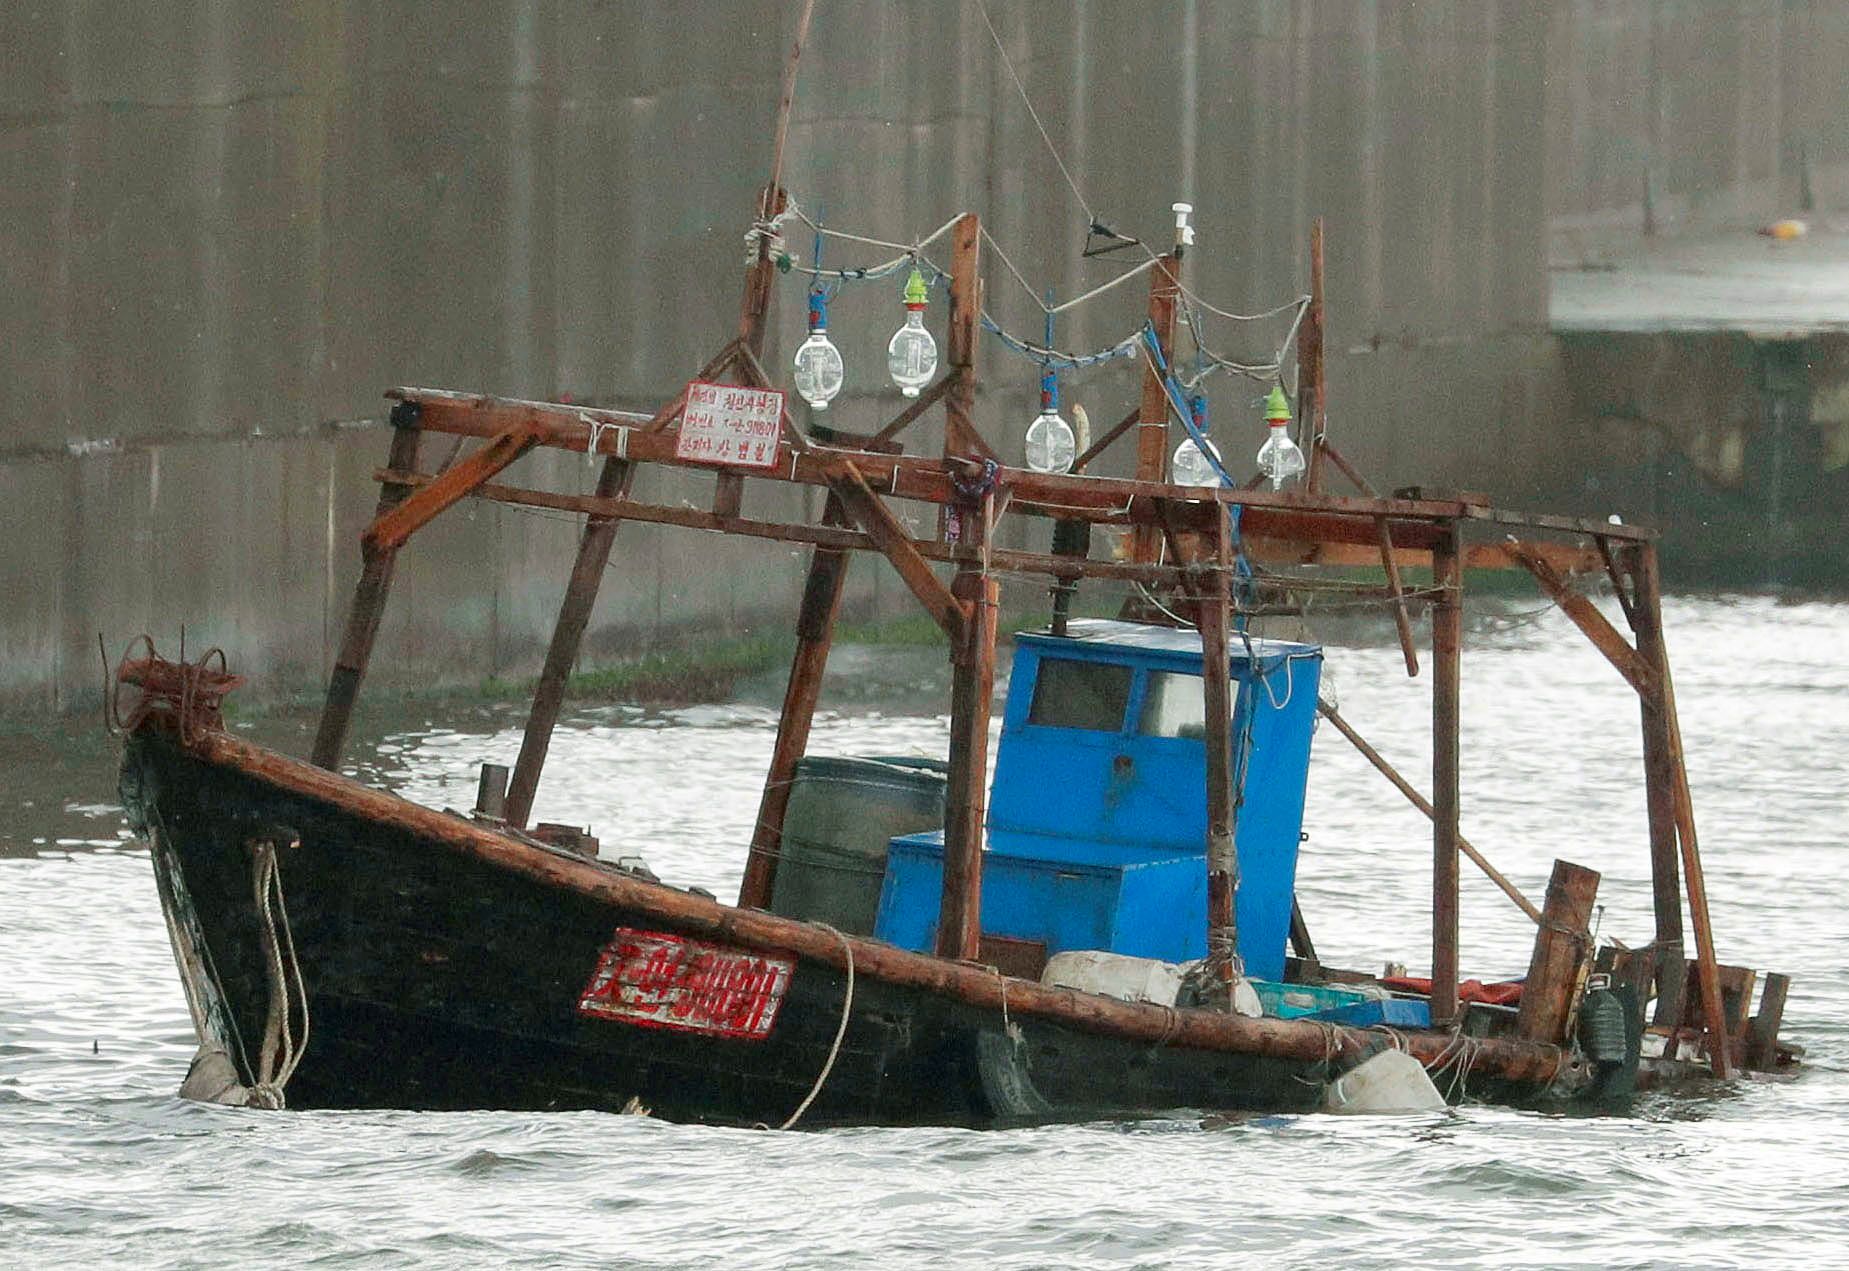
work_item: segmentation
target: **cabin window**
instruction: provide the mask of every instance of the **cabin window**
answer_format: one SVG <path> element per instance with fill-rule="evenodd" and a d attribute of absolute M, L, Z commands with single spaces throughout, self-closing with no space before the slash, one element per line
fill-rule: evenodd
<path fill-rule="evenodd" d="M 1123 726 L 1133 673 L 1128 666 L 1054 658 L 1039 661 L 1028 723 L 1052 727 L 1118 732 Z"/>
<path fill-rule="evenodd" d="M 1148 679 L 1139 731 L 1145 735 L 1176 738 L 1205 739 L 1205 726 L 1203 682 L 1200 676 L 1185 673 L 1150 672 Z"/>

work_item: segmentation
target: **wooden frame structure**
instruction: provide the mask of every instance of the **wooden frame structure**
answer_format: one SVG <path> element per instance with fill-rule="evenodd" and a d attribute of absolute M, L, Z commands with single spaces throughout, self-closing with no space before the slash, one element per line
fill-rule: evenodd
<path fill-rule="evenodd" d="M 1177 487 L 1163 479 L 1171 428 L 1169 396 L 1151 369 L 1138 407 L 1079 458 L 1073 474 L 1044 474 L 1001 464 L 973 419 L 981 306 L 979 222 L 968 213 L 954 227 L 947 359 L 942 377 L 875 434 L 808 437 L 783 412 L 774 468 L 722 467 L 676 454 L 684 391 L 651 415 L 406 387 L 394 390 L 393 431 L 377 516 L 362 538 L 364 563 L 312 753 L 316 765 L 338 767 L 354 703 L 374 645 L 398 552 L 419 529 L 464 498 L 584 514 L 585 521 L 507 795 L 506 821 L 526 825 L 566 687 L 619 528 L 626 520 L 752 537 L 812 548 L 796 626 L 798 638 L 738 905 L 762 909 L 771 897 L 791 780 L 804 753 L 852 554 L 881 554 L 947 636 L 952 652 L 950 768 L 939 957 L 972 961 L 978 952 L 987 752 L 1000 574 L 1039 574 L 1067 587 L 1082 579 L 1130 581 L 1169 595 L 1201 630 L 1208 727 L 1209 950 L 1231 953 L 1235 875 L 1228 654 L 1237 560 L 1380 565 L 1387 587 L 1354 587 L 1392 606 L 1410 673 L 1418 671 L 1402 571 L 1430 570 L 1433 769 L 1429 803 L 1326 705 L 1323 712 L 1433 820 L 1432 1019 L 1439 1027 L 1457 1017 L 1459 855 L 1469 856 L 1546 931 L 1544 917 L 1461 836 L 1458 755 L 1463 581 L 1466 569 L 1525 567 L 1640 695 L 1655 902 L 1658 1024 L 1681 1022 L 1683 896 L 1686 885 L 1709 1053 L 1717 1075 L 1733 1066 L 1660 613 L 1660 580 L 1651 530 L 1496 509 L 1474 496 L 1411 490 L 1379 497 L 1327 441 L 1322 378 L 1321 226 L 1312 233 L 1312 303 L 1300 333 L 1301 406 L 1312 453 L 1306 489 L 1281 492 Z M 775 269 L 764 246 L 746 276 L 738 332 L 693 377 L 771 388 L 761 357 Z M 1071 549 L 1043 552 L 999 546 L 996 530 L 1010 517 L 1128 528 L 1133 546 L 1129 560 L 1095 560 Z M 529 449 L 542 446 L 603 458 L 595 493 L 567 495 L 494 479 Z M 756 480 L 826 490 L 824 513 L 814 522 L 752 519 L 741 514 L 743 486 Z M 669 506 L 632 497 L 634 473 L 646 464 L 711 474 L 710 507 Z M 1149 316 L 1160 341 L 1172 338 L 1183 252 L 1179 247 L 1150 270 Z M 1565 578 L 1588 569 L 1606 571 L 1635 637 L 1627 641 Z M 945 411 L 943 453 L 907 456 L 898 441 L 905 428 L 940 403 Z M 419 439 L 429 433 L 482 440 L 476 450 L 438 472 L 418 468 Z M 1093 477 L 1083 469 L 1134 426 L 1135 478 Z M 939 508 L 941 533 L 918 537 L 891 511 L 899 499 Z M 1332 495 L 1321 488 L 1325 460 L 1362 487 L 1359 496 Z M 773 181 L 758 204 L 766 217 L 786 203 Z"/>

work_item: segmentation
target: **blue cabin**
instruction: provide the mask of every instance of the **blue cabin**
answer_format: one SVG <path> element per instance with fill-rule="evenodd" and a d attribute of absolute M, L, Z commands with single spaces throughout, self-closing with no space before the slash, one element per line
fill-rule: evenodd
<path fill-rule="evenodd" d="M 1206 758 L 1200 638 L 1195 632 L 1105 620 L 1073 620 L 1066 635 L 1018 634 L 988 812 L 981 904 L 984 941 L 1045 957 L 1067 950 L 1102 950 L 1180 963 L 1206 953 Z M 1233 726 L 1239 879 L 1236 906 L 1239 945 L 1249 976 L 1282 979 L 1322 658 L 1317 645 L 1254 640 L 1233 642 L 1230 660 L 1236 691 Z M 942 830 L 901 836 L 891 841 L 874 934 L 903 947 L 927 952 L 933 945 L 942 890 Z"/>

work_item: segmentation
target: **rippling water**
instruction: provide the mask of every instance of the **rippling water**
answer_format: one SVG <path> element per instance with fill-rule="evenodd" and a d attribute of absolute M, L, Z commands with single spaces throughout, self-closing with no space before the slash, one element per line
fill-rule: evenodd
<path fill-rule="evenodd" d="M 109 749 L 86 726 L 0 741 L 0 1251 L 11 1265 L 562 1265 L 668 1267 L 1346 1265 L 1849 1265 L 1849 867 L 1842 842 L 1849 729 L 1849 607 L 1748 599 L 1673 601 L 1667 617 L 1721 958 L 1795 975 L 1784 1033 L 1809 1049 L 1807 1075 L 1642 1099 L 1625 1115 L 1561 1117 L 1474 1106 L 1420 1118 L 1260 1117 L 1230 1121 L 1183 1110 L 1155 1120 L 990 1132 L 920 1129 L 768 1134 L 591 1114 L 266 1113 L 193 1106 L 173 1097 L 194 1047 L 145 856 L 120 831 Z M 1652 933 L 1635 702 L 1616 675 L 1559 617 L 1474 622 L 1466 650 L 1465 834 L 1537 899 L 1555 855 L 1603 869 L 1603 933 L 1640 943 Z M 775 684 L 763 683 L 724 708 L 584 710 L 560 730 L 537 813 L 591 826 L 671 880 L 734 893 L 774 724 Z M 1342 965 L 1427 964 L 1428 826 L 1330 730 L 1318 734 L 1302 880 L 1303 905 L 1325 960 Z M 842 649 L 812 746 L 823 753 L 942 753 L 941 657 L 910 651 Z M 480 760 L 512 761 L 520 716 L 501 708 L 372 719 L 354 749 L 365 776 L 433 805 L 468 806 Z M 1423 785 L 1428 685 L 1405 680 L 1394 646 L 1330 652 L 1343 714 Z M 1530 944 L 1527 921 L 1465 863 L 1464 972 L 1484 977 L 1522 973 Z M 279 717 L 248 727 L 259 740 L 305 752 L 308 720 Z"/>

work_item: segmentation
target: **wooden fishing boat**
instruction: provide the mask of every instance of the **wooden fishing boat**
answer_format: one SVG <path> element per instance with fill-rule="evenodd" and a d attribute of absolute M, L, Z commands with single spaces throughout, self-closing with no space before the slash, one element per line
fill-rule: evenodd
<path fill-rule="evenodd" d="M 1662 1077 L 1788 1068 L 1798 1052 L 1777 1039 L 1786 979 L 1769 975 L 1753 1011 L 1754 973 L 1717 961 L 1662 630 L 1655 537 L 1645 528 L 1505 511 L 1470 493 L 1411 489 L 1380 497 L 1330 443 L 1323 404 L 1320 226 L 1295 345 L 1307 470 L 1300 488 L 1172 483 L 1166 471 L 1174 429 L 1200 442 L 1172 373 L 1190 230 L 1149 261 L 1142 392 L 1135 409 L 1053 472 L 1006 465 L 974 417 L 983 238 L 974 213 L 948 224 L 950 311 L 943 371 L 877 433 L 799 428 L 761 360 L 786 198 L 774 169 L 759 201 L 738 334 L 654 414 L 398 388 L 378 513 L 362 538 L 363 567 L 311 757 L 305 762 L 238 739 L 219 724 L 218 703 L 236 682 L 220 662 L 125 658 L 123 799 L 146 840 L 201 1047 L 185 1093 L 226 1102 L 301 1107 L 648 1109 L 671 1119 L 751 1125 L 990 1123 L 1202 1110 L 1425 1106 L 1432 1100 L 1613 1099 Z M 795 654 L 740 897 L 731 905 L 599 857 L 580 833 L 528 822 L 570 669 L 623 522 L 680 527 L 810 548 Z M 1536 906 L 1459 834 L 1458 715 L 1466 570 L 1526 569 L 1640 696 L 1656 926 L 1649 941 L 1595 951 L 1590 930 L 1598 874 L 1562 861 Z M 473 814 L 434 811 L 338 774 L 343 745 L 400 551 L 422 527 L 467 498 L 582 515 L 585 523 L 512 778 L 489 766 Z M 790 824 L 794 801 L 850 797 L 805 766 L 806 743 L 851 557 L 881 554 L 950 641 L 952 674 L 947 768 L 842 814 L 858 869 L 829 872 Z M 1294 893 L 1310 734 L 1319 718 L 1351 741 L 1433 820 L 1430 981 L 1389 980 L 1321 965 Z M 1410 673 L 1419 670 L 1411 610 L 1429 609 L 1434 759 L 1429 801 L 1316 693 L 1320 649 L 1254 639 L 1247 624 L 1313 586 L 1376 601 L 1392 614 Z M 1519 986 L 1459 985 L 1457 897 L 1463 859 L 1484 869 L 1537 926 L 1530 972 Z M 1019 638 L 992 791 L 986 784 L 1001 574 L 1049 579 L 1051 620 Z M 602 458 L 594 495 L 499 483 L 497 477 L 536 446 Z M 827 494 L 814 521 L 753 519 L 741 510 L 747 483 L 799 484 Z M 669 506 L 631 493 L 647 465 L 709 474 L 710 507 Z M 1142 598 L 1111 622 L 1070 618 L 1073 591 L 1094 581 L 1135 584 Z M 1627 638 L 1569 580 L 1579 573 L 1609 579 L 1632 631 Z M 900 434 L 941 404 L 942 453 L 905 454 Z M 1134 477 L 1095 477 L 1087 468 L 1123 437 L 1134 437 Z M 434 434 L 480 445 L 434 471 L 420 465 L 420 442 Z M 1051 551 L 1005 546 L 996 530 L 1008 518 L 1051 533 Z M 936 533 L 914 534 L 892 507 L 905 500 L 934 509 Z M 1304 566 L 1377 566 L 1379 581 L 1303 576 Z M 647 827 L 625 824 L 617 857 L 647 849 Z M 1095 527 L 1123 532 L 1123 555 L 1092 550 Z M 1358 486 L 1352 497 L 1325 488 L 1333 472 Z"/>

